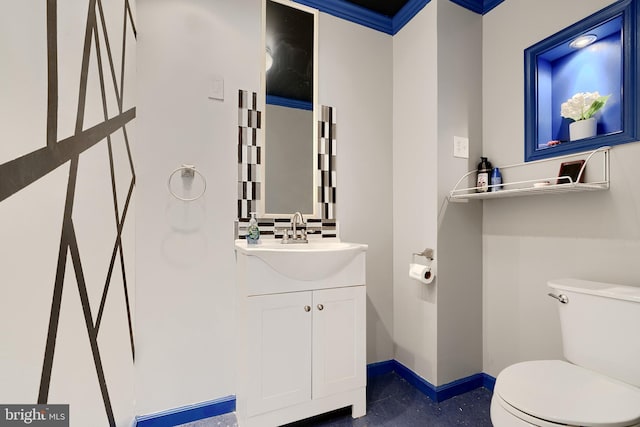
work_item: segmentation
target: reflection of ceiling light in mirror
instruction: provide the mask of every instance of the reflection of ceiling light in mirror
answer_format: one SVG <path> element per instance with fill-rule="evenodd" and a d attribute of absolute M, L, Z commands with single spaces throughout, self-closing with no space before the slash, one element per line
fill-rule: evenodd
<path fill-rule="evenodd" d="M 266 54 L 266 71 L 267 71 L 272 67 L 273 63 L 273 59 L 271 53 L 269 49 L 267 49 Z"/>
<path fill-rule="evenodd" d="M 597 40 L 597 36 L 596 36 L 592 34 L 586 34 L 588 35 L 583 35 L 578 37 L 571 42 L 570 45 L 571 48 L 578 49 L 583 48 L 591 44 Z"/>

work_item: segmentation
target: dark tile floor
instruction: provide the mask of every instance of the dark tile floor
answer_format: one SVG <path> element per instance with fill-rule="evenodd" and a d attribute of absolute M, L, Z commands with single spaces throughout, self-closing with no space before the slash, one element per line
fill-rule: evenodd
<path fill-rule="evenodd" d="M 457 426 L 492 427 L 489 408 L 492 393 L 483 387 L 438 403 L 434 402 L 395 373 L 388 373 L 369 379 L 367 390 L 367 415 L 358 419 L 352 419 L 348 408 L 290 424 L 286 427 L 366 427 L 373 426 L 396 427 L 442 427 Z M 233 427 L 237 425 L 233 413 L 220 416 L 184 425 L 183 427 Z"/>

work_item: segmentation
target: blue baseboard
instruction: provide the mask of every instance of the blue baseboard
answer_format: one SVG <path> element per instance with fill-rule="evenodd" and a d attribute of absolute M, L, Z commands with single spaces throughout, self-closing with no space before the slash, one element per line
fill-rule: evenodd
<path fill-rule="evenodd" d="M 440 402 L 463 393 L 473 390 L 477 388 L 484 387 L 493 392 L 496 379 L 487 374 L 483 373 L 476 374 L 439 386 L 435 386 L 427 381 L 399 362 L 395 360 L 389 360 L 368 365 L 367 369 L 368 377 L 379 375 L 394 371 L 408 382 L 430 398 L 432 401 Z"/>
<path fill-rule="evenodd" d="M 495 384 L 497 379 L 485 373 L 482 373 L 483 379 L 483 381 L 482 386 L 493 392 L 494 390 Z"/>
<path fill-rule="evenodd" d="M 436 400 L 439 402 L 470 391 L 482 387 L 483 379 L 482 374 L 478 373 L 443 385 L 436 387 Z"/>
<path fill-rule="evenodd" d="M 153 414 L 136 417 L 136 427 L 170 427 L 207 418 L 235 411 L 236 405 L 235 395 L 222 398 L 174 409 Z"/>
<path fill-rule="evenodd" d="M 412 385 L 432 400 L 437 402 L 437 396 L 436 387 L 415 373 L 405 366 L 398 362 L 394 360 L 395 366 L 396 364 L 394 371 Z"/>
<path fill-rule="evenodd" d="M 488 374 L 482 373 L 475 374 L 440 386 L 434 386 L 411 370 L 396 360 L 388 360 L 367 365 L 367 377 L 371 378 L 391 372 L 395 372 L 416 388 L 435 402 L 440 402 L 483 386 L 493 392 L 496 379 Z M 235 396 L 229 396 L 223 398 L 143 416 L 136 417 L 136 427 L 169 427 L 178 425 L 232 412 L 236 410 L 236 403 Z"/>
<path fill-rule="evenodd" d="M 392 372 L 395 370 L 397 362 L 394 360 L 388 360 L 386 361 L 376 362 L 367 365 L 367 377 L 370 378 L 384 374 Z"/>

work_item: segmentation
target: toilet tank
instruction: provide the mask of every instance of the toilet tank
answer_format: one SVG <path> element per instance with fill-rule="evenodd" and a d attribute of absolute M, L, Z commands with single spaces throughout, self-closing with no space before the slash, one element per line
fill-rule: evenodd
<path fill-rule="evenodd" d="M 565 295 L 568 299 L 568 303 L 557 302 L 559 312 L 564 356 L 570 362 L 636 386 L 640 388 L 640 287 L 635 287 L 573 279 L 557 279 L 547 283 L 555 295 Z"/>

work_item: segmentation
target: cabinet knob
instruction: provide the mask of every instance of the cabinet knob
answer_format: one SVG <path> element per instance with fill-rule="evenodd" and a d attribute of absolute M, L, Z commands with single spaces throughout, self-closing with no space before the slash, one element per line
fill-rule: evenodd
<path fill-rule="evenodd" d="M 319 311 L 320 309 L 320 311 L 324 309 L 324 306 L 322 304 L 318 304 L 317 307 Z"/>
<path fill-rule="evenodd" d="M 311 307 L 309 305 L 305 305 L 304 308 L 305 312 L 309 312 L 311 311 Z"/>

